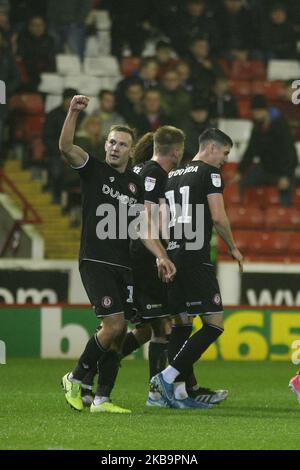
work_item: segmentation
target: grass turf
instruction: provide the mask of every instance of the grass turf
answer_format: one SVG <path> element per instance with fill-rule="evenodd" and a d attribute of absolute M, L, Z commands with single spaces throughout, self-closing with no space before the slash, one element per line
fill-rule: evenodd
<path fill-rule="evenodd" d="M 114 415 L 110 414 L 92 415 L 87 409 L 80 413 L 72 410 L 66 404 L 63 393 L 59 385 L 61 377 L 74 366 L 74 361 L 26 359 L 10 359 L 7 365 L 0 366 L 0 449 L 93 449 L 97 450 L 128 449 L 158 450 L 219 449 L 299 449 L 299 424 L 300 408 L 293 393 L 288 390 L 287 385 L 290 378 L 295 372 L 295 367 L 288 363 L 264 362 L 260 363 L 224 362 L 204 362 L 197 366 L 197 376 L 203 378 L 202 385 L 217 388 L 228 388 L 230 393 L 228 400 L 222 404 L 210 410 L 175 410 L 145 407 L 147 391 L 147 363 L 142 360 L 124 361 L 113 395 L 114 402 L 132 410 L 132 415 Z"/>

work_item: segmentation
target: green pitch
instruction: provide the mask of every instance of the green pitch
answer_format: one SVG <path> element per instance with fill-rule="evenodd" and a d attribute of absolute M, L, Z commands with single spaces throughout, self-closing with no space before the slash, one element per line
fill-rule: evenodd
<path fill-rule="evenodd" d="M 174 450 L 203 449 L 299 449 L 299 427 L 300 407 L 294 395 L 287 387 L 288 381 L 296 371 L 296 367 L 288 363 L 278 363 L 204 362 L 197 366 L 197 376 L 202 378 L 201 384 L 217 388 L 228 388 L 230 393 L 227 401 L 211 410 L 177 410 L 149 408 L 145 406 L 147 391 L 147 363 L 142 360 L 124 361 L 113 396 L 116 403 L 132 410 L 132 415 L 91 415 L 87 409 L 80 413 L 72 410 L 66 404 L 60 385 L 60 378 L 74 365 L 74 361 L 25 359 L 12 359 L 5 365 L 0 365 L 0 449 L 115 449 Z"/>

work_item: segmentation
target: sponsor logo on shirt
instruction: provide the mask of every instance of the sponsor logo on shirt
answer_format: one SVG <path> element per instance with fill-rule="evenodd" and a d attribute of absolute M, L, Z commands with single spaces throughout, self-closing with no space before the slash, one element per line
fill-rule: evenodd
<path fill-rule="evenodd" d="M 211 174 L 212 184 L 216 187 L 221 187 L 221 176 L 218 174 L 211 173 L 213 174 Z"/>
<path fill-rule="evenodd" d="M 156 179 L 152 177 L 146 177 L 145 180 L 145 190 L 148 192 L 152 191 L 155 187 L 156 183 Z"/>
<path fill-rule="evenodd" d="M 137 199 L 136 199 L 132 197 L 131 198 L 127 195 L 122 194 L 117 190 L 115 190 L 107 185 L 108 184 L 103 184 L 102 189 L 102 193 L 106 195 L 110 195 L 113 199 L 114 198 L 118 199 L 121 203 L 130 205 L 131 206 L 135 205 L 137 203 Z"/>

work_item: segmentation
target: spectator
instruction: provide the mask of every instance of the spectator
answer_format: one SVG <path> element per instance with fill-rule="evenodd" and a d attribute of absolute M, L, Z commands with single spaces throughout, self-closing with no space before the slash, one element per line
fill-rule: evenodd
<path fill-rule="evenodd" d="M 293 30 L 293 26 L 288 16 L 286 7 L 281 3 L 274 4 L 269 13 L 267 21 L 263 28 L 262 44 L 267 59 L 292 59 L 296 57 L 296 40 L 295 31 Z"/>
<path fill-rule="evenodd" d="M 145 41 L 147 36 L 148 23 L 144 24 L 151 13 L 150 3 L 149 0 L 144 1 L 138 0 L 110 0 L 108 6 L 112 20 L 111 35 L 111 53 L 120 60 L 123 54 L 123 48 L 125 44 L 129 47 L 131 54 L 136 57 L 140 57 L 143 50 Z"/>
<path fill-rule="evenodd" d="M 176 16 L 173 27 L 170 31 L 171 38 L 174 45 L 175 49 L 180 55 L 184 56 L 188 53 L 187 46 L 193 39 L 201 35 L 206 35 L 214 50 L 216 49 L 217 43 L 218 33 L 216 24 L 212 10 L 208 9 L 205 0 L 187 0 L 184 5 L 183 10 L 179 8 Z"/>
<path fill-rule="evenodd" d="M 62 1 L 52 0 L 48 0 L 48 18 L 51 32 L 54 36 L 56 48 L 57 52 L 64 52 L 65 45 L 67 45 L 71 52 L 78 55 L 82 61 L 84 57 L 85 43 L 85 21 L 93 6 L 93 0 L 66 0 Z"/>
<path fill-rule="evenodd" d="M 224 73 L 221 67 L 215 59 L 213 59 L 210 53 L 210 44 L 205 36 L 194 38 L 190 46 L 190 65 L 192 73 L 192 78 L 194 85 L 194 95 L 207 97 L 209 96 L 217 78 L 223 76 Z"/>
<path fill-rule="evenodd" d="M 155 59 L 157 60 L 158 66 L 158 71 L 157 76 L 160 80 L 163 77 L 166 72 L 174 68 L 178 62 L 178 61 L 179 60 L 174 57 L 174 53 L 170 44 L 171 43 L 169 43 L 165 41 L 161 40 L 157 42 L 156 47 Z"/>
<path fill-rule="evenodd" d="M 191 98 L 187 91 L 184 89 L 180 83 L 179 75 L 175 70 L 171 70 L 166 73 L 162 80 L 160 88 L 161 95 L 162 101 L 162 105 L 166 113 L 170 118 L 172 124 L 176 126 L 180 123 L 184 116 L 188 114 L 190 110 L 191 106 Z"/>
<path fill-rule="evenodd" d="M 0 29 L 0 80 L 5 83 L 6 93 L 6 103 L 8 103 L 9 99 L 16 91 L 20 83 L 20 79 L 19 75 L 13 55 L 9 46 L 2 31 Z M 5 127 L 7 120 L 8 113 L 7 104 L 4 103 L 5 100 L 1 100 L 0 109 L 0 155 L 3 156 L 4 132 Z M 2 87 L 2 93 L 4 93 L 4 89 Z"/>
<path fill-rule="evenodd" d="M 138 73 L 131 76 L 127 77 L 119 82 L 117 88 L 116 92 L 117 102 L 119 107 L 123 107 L 126 93 L 129 84 L 133 83 L 139 83 L 142 87 L 144 89 L 155 87 L 158 85 L 157 77 L 158 71 L 158 64 L 155 58 L 148 57 L 143 59 L 140 66 Z"/>
<path fill-rule="evenodd" d="M 254 25 L 253 16 L 252 11 L 245 6 L 243 0 L 222 0 L 221 5 L 217 12 L 216 16 L 219 40 L 220 40 L 220 51 L 225 58 L 230 60 L 239 59 L 245 59 L 250 51 L 252 52 L 260 47 L 259 42 L 256 40 L 259 35 Z"/>
<path fill-rule="evenodd" d="M 83 120 L 79 130 L 75 139 L 75 144 L 85 148 L 87 152 L 95 157 L 101 161 L 104 161 L 105 157 L 105 149 L 104 151 L 105 140 L 106 140 L 103 134 L 102 123 L 98 116 L 89 115 Z"/>
<path fill-rule="evenodd" d="M 154 132 L 160 127 L 169 124 L 169 119 L 168 117 L 162 108 L 160 91 L 157 89 L 150 89 L 145 92 L 144 96 L 143 105 L 143 114 L 138 130 L 140 135 L 150 131 Z"/>
<path fill-rule="evenodd" d="M 143 100 L 144 90 L 141 82 L 138 80 L 134 82 L 130 82 L 125 90 L 125 94 L 123 99 L 119 104 L 118 109 L 121 114 L 129 126 L 134 128 L 138 128 L 140 119 L 143 111 Z"/>
<path fill-rule="evenodd" d="M 188 116 L 182 121 L 181 127 L 184 132 L 186 136 L 185 145 L 184 159 L 186 162 L 192 159 L 197 154 L 199 147 L 199 137 L 202 132 L 208 128 L 213 126 L 210 117 L 210 104 L 207 99 L 203 99 L 193 103 L 191 110 Z"/>
<path fill-rule="evenodd" d="M 278 108 L 287 121 L 294 141 L 300 141 L 300 110 L 299 105 L 293 104 L 293 95 L 296 91 L 291 86 L 291 82 L 287 81 L 284 85 L 279 97 L 276 100 L 272 101 L 272 105 Z"/>
<path fill-rule="evenodd" d="M 46 161 L 48 173 L 48 185 L 43 189 L 50 189 L 53 196 L 53 202 L 60 203 L 62 190 L 64 185 L 64 174 L 65 166 L 60 154 L 58 143 L 61 130 L 69 109 L 70 103 L 74 95 L 78 94 L 77 90 L 70 88 L 64 90 L 63 95 L 63 101 L 61 105 L 49 112 L 46 116 L 44 127 L 44 142 L 46 149 Z M 80 113 L 78 117 L 79 126 L 85 115 Z"/>
<path fill-rule="evenodd" d="M 191 77 L 191 69 L 189 63 L 186 61 L 180 60 L 177 64 L 175 68 L 175 69 L 179 76 L 181 86 L 189 93 L 193 93 L 195 86 L 195 85 Z"/>
<path fill-rule="evenodd" d="M 232 182 L 240 182 L 241 195 L 249 187 L 254 186 L 276 184 L 279 190 L 281 204 L 289 207 L 292 203 L 293 190 L 295 177 L 295 170 L 297 163 L 297 156 L 296 151 L 287 122 L 277 109 L 273 108 L 268 108 L 264 96 L 260 95 L 255 95 L 252 100 L 252 106 L 253 120 L 254 124 L 250 139 L 246 150 L 239 165 L 238 173 L 234 177 Z M 254 157 L 259 157 L 260 160 L 258 164 L 252 165 Z"/>
<path fill-rule="evenodd" d="M 229 88 L 229 80 L 225 77 L 221 77 L 216 80 L 210 100 L 211 102 L 211 116 L 214 118 L 238 118 L 239 116 L 237 103 L 235 97 L 230 93 Z"/>
<path fill-rule="evenodd" d="M 44 72 L 50 72 L 55 71 L 55 57 L 54 42 L 51 36 L 47 33 L 45 21 L 42 17 L 35 16 L 29 20 L 28 29 L 18 36 L 17 53 L 21 58 L 24 64 L 28 78 L 28 88 L 32 91 L 36 91 L 40 81 L 40 74 Z"/>
<path fill-rule="evenodd" d="M 114 92 L 109 90 L 103 89 L 99 93 L 98 97 L 99 99 L 99 109 L 95 110 L 93 115 L 99 117 L 102 124 L 102 133 L 104 136 L 108 135 L 110 129 L 113 125 L 120 124 L 125 124 L 125 120 L 116 110 L 116 101 Z"/>

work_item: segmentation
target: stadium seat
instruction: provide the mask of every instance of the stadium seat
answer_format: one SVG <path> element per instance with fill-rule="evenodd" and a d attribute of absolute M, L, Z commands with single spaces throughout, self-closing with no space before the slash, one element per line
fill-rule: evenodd
<path fill-rule="evenodd" d="M 270 207 L 266 210 L 265 217 L 265 223 L 267 229 L 277 229 L 281 230 L 285 229 L 294 230 L 300 230 L 300 212 L 298 209 L 294 208 Z M 300 238 L 300 231 L 299 236 Z"/>
<path fill-rule="evenodd" d="M 251 231 L 243 230 L 245 231 L 240 230 L 240 231 L 235 230 L 234 233 L 234 238 L 236 242 L 238 248 L 243 254 L 247 252 L 247 249 L 250 243 L 252 238 L 255 236 L 256 232 L 255 231 Z"/>
<path fill-rule="evenodd" d="M 80 74 L 81 70 L 81 63 L 79 58 L 77 55 L 67 54 L 57 54 L 56 57 L 56 66 L 57 72 L 61 75 L 76 75 Z"/>
<path fill-rule="evenodd" d="M 249 206 L 261 208 L 265 208 L 265 187 L 261 187 L 259 186 L 257 187 L 251 187 L 247 188 L 243 196 L 243 204 L 247 206 Z"/>
<path fill-rule="evenodd" d="M 67 75 L 63 77 L 63 85 L 64 89 L 68 88 L 72 88 L 77 89 L 80 94 L 82 92 L 81 87 L 81 75 L 79 74 L 77 75 Z"/>
<path fill-rule="evenodd" d="M 127 76 L 131 75 L 139 69 L 140 63 L 141 62 L 140 58 L 136 57 L 130 57 L 123 57 L 121 61 L 121 65 L 120 67 L 122 75 Z"/>
<path fill-rule="evenodd" d="M 294 60 L 277 60 L 271 59 L 268 64 L 267 75 L 268 80 L 285 80 L 296 79 L 300 77 L 300 65 L 298 61 Z"/>
<path fill-rule="evenodd" d="M 112 56 L 103 56 L 101 57 L 93 58 L 89 57 L 85 57 L 83 66 L 85 74 L 95 76 L 116 76 L 120 75 L 119 66 L 116 58 Z"/>
<path fill-rule="evenodd" d="M 111 28 L 111 21 L 110 16 L 108 11 L 104 10 L 94 10 L 94 14 L 96 22 L 96 26 L 98 30 L 102 31 L 103 30 L 110 30 Z"/>
<path fill-rule="evenodd" d="M 231 79 L 229 83 L 230 91 L 236 98 L 246 98 L 251 96 L 252 92 L 252 83 L 249 81 L 243 80 Z"/>
<path fill-rule="evenodd" d="M 265 186 L 264 189 L 265 202 L 265 206 L 266 208 L 270 206 L 271 205 L 280 205 L 280 201 L 278 188 L 275 186 Z"/>
<path fill-rule="evenodd" d="M 300 207 L 300 187 L 297 187 L 294 192 L 294 206 L 296 207 Z"/>
<path fill-rule="evenodd" d="M 265 79 L 266 73 L 265 67 L 263 62 L 259 60 L 235 60 L 232 64 L 232 66 L 230 74 L 230 78 L 240 80 L 246 80 Z"/>
<path fill-rule="evenodd" d="M 47 93 L 51 94 L 56 95 L 62 94 L 64 87 L 64 82 L 63 77 L 57 74 L 53 73 L 42 73 L 41 76 L 41 81 L 38 90 L 43 93 Z"/>
<path fill-rule="evenodd" d="M 34 136 L 31 140 L 30 142 L 30 146 L 31 162 L 36 164 L 38 163 L 42 163 L 44 159 L 45 151 L 45 146 L 42 138 L 38 136 Z"/>
<path fill-rule="evenodd" d="M 56 95 L 48 94 L 46 95 L 45 106 L 45 113 L 48 113 L 55 108 L 59 106 L 62 102 L 62 95 Z"/>
<path fill-rule="evenodd" d="M 97 96 L 89 96 L 89 103 L 85 111 L 88 115 L 92 114 L 95 110 L 99 109 L 99 100 Z"/>
<path fill-rule="evenodd" d="M 238 165 L 236 162 L 229 161 L 231 162 L 226 163 L 222 169 L 222 177 L 225 183 L 229 182 L 235 175 L 237 171 Z"/>
<path fill-rule="evenodd" d="M 238 109 L 240 118 L 243 119 L 247 119 L 245 120 L 251 119 L 252 114 L 251 109 L 251 101 L 248 97 L 248 99 L 238 99 L 237 103 L 238 105 Z"/>
<path fill-rule="evenodd" d="M 23 113 L 29 115 L 44 114 L 44 103 L 42 98 L 40 94 L 36 93 L 20 93 L 22 94 L 17 94 L 13 96 L 10 100 L 9 105 L 10 111 L 16 111 L 19 113 Z"/>
<path fill-rule="evenodd" d="M 268 255 L 286 255 L 288 249 L 289 243 L 290 233 L 288 232 L 277 231 L 271 232 L 261 232 L 257 231 L 253 237 L 249 239 L 250 243 L 247 247 L 247 251 L 254 254 L 259 255 L 265 254 Z"/>
<path fill-rule="evenodd" d="M 293 255 L 300 255 L 300 234 L 299 232 L 297 233 L 291 233 L 290 236 L 289 241 L 288 252 Z"/>
<path fill-rule="evenodd" d="M 231 225 L 233 229 L 262 229 L 264 224 L 264 213 L 260 208 L 254 207 L 236 206 L 232 206 L 227 209 L 227 214 L 229 218 Z"/>
<path fill-rule="evenodd" d="M 279 97 L 283 87 L 283 82 L 278 80 L 277 81 L 259 80 L 255 80 L 252 84 L 252 93 L 253 95 L 260 94 L 265 95 L 265 97 L 269 100 L 275 100 Z"/>
<path fill-rule="evenodd" d="M 249 140 L 253 124 L 250 120 L 240 119 L 218 119 L 218 128 L 230 136 L 234 142 L 238 143 L 241 142 L 246 142 Z"/>
<path fill-rule="evenodd" d="M 238 185 L 231 185 L 224 188 L 224 198 L 226 207 L 230 207 L 228 206 L 233 205 L 241 204 L 241 200 L 240 193 Z"/>

